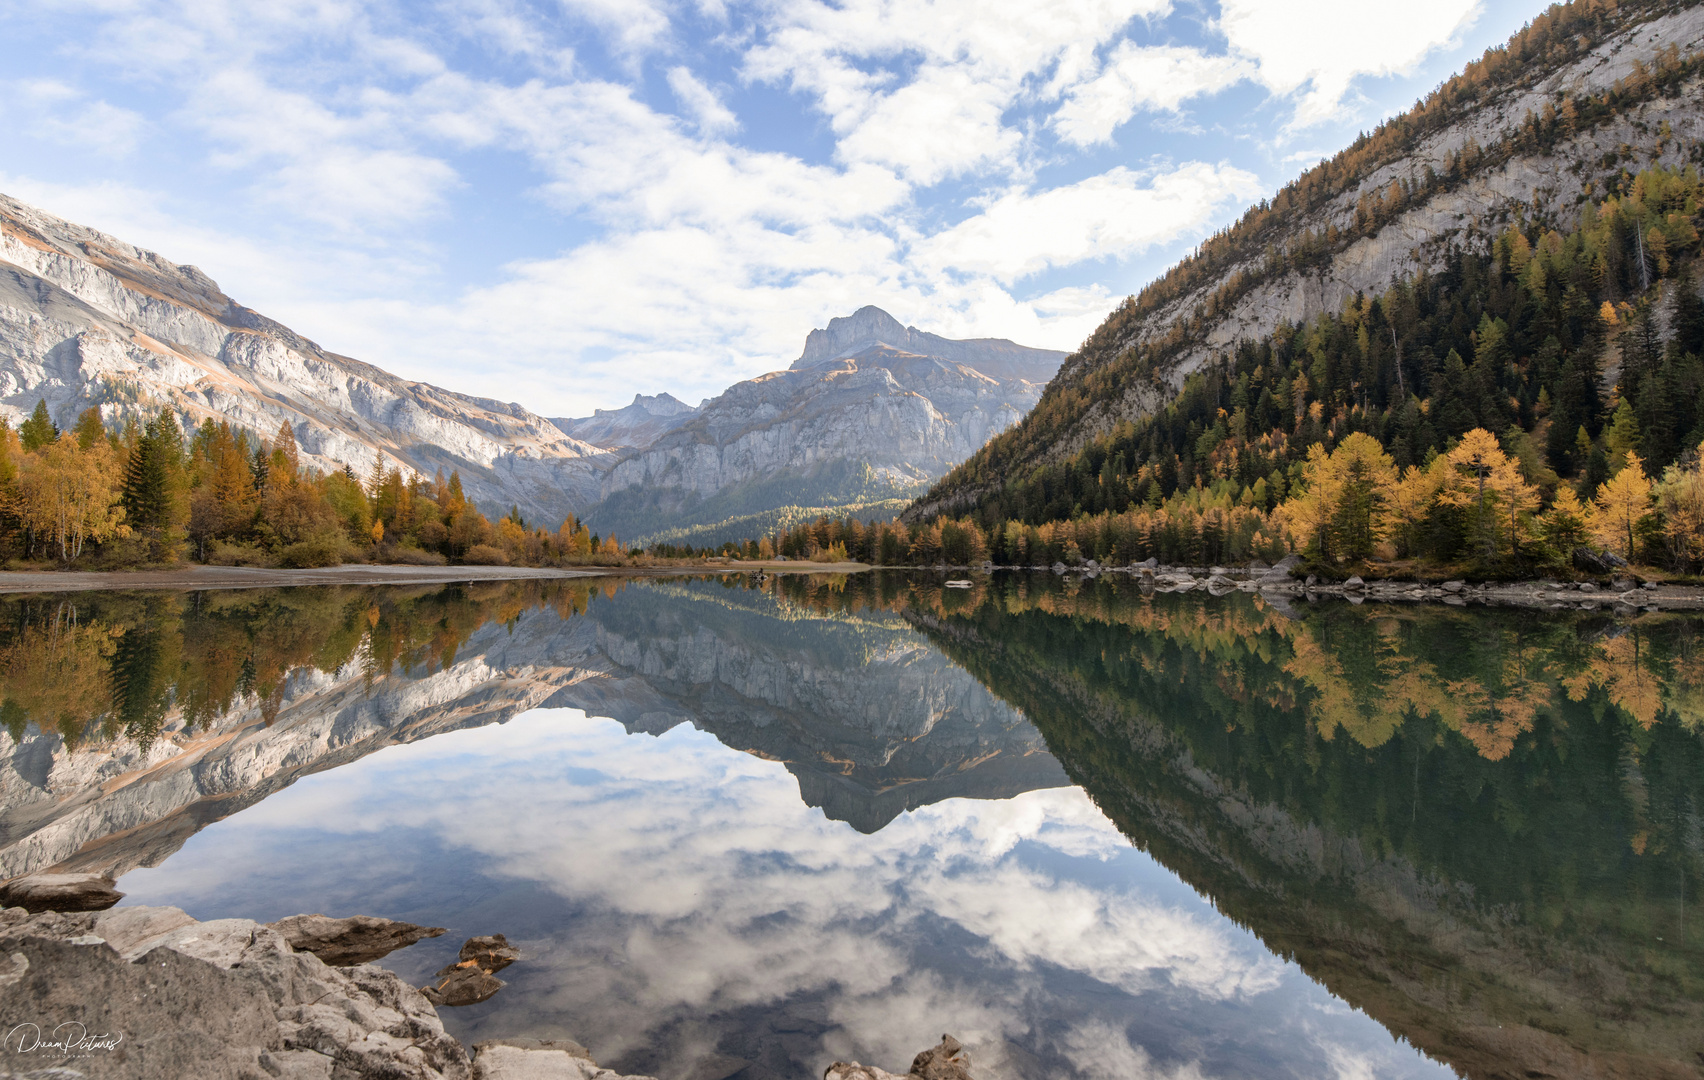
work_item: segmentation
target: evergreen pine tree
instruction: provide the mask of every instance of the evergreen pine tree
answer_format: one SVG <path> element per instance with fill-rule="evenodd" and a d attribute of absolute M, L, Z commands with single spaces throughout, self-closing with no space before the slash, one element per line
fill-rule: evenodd
<path fill-rule="evenodd" d="M 20 427 L 19 435 L 23 448 L 26 452 L 33 452 L 53 442 L 58 438 L 60 431 L 52 421 L 43 398 Z"/>

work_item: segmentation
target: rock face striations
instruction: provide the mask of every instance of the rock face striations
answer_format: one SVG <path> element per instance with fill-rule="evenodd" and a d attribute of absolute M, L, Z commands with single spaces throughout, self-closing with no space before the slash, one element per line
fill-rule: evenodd
<path fill-rule="evenodd" d="M 801 357 L 788 369 L 735 385 L 647 447 L 632 451 L 610 470 L 602 485 L 603 500 L 590 519 L 625 536 L 642 536 L 670 527 L 710 526 L 787 506 L 833 508 L 910 495 L 1020 420 L 1036 401 L 1065 354 L 1021 346 L 1002 339 L 952 340 L 904 326 L 880 308 L 867 307 L 810 333 Z M 771 523 L 756 520 L 730 530 L 747 536 Z M 563 429 L 579 433 L 588 420 Z"/>
<path fill-rule="evenodd" d="M 1704 127 L 1704 81 L 1694 74 L 1679 85 L 1660 90 L 1655 73 L 1667 66 L 1693 63 L 1704 43 L 1704 6 L 1637 3 L 1589 16 L 1573 33 L 1537 52 L 1518 43 L 1487 53 L 1488 62 L 1469 80 L 1428 104 L 1425 118 L 1399 117 L 1291 185 L 1294 197 L 1255 208 L 1228 234 L 1116 309 L 1081 349 L 1066 359 L 1041 406 L 996 446 L 991 446 L 919 501 L 908 517 L 962 511 L 993 493 L 1016 470 L 1066 460 L 1120 423 L 1151 415 L 1172 400 L 1188 376 L 1241 343 L 1258 341 L 1282 325 L 1337 311 L 1358 294 L 1377 295 L 1408 274 L 1444 269 L 1453 247 L 1482 250 L 1496 232 L 1518 218 L 1566 232 L 1577 224 L 1583 205 L 1615 188 L 1622 171 L 1695 163 Z M 1538 143 L 1526 134 L 1537 118 L 1567 113 L 1574 103 L 1612 94 L 1629 102 L 1589 125 L 1568 123 L 1556 143 Z M 1553 8 L 1546 18 L 1575 18 Z"/>
<path fill-rule="evenodd" d="M 429 476 L 437 470 L 460 470 L 468 496 L 489 506 L 516 504 L 543 521 L 590 503 L 611 456 L 515 404 L 471 397 L 399 377 L 331 352 L 232 300 L 206 274 L 0 195 L 0 413 L 17 421 L 44 398 L 56 422 L 67 428 L 81 410 L 98 405 L 110 420 L 169 406 L 187 428 L 213 416 L 270 439 L 283 421 L 292 425 L 304 464 L 328 471 L 350 466 L 364 473 L 379 452 L 391 463 Z"/>
<path fill-rule="evenodd" d="M 591 418 L 552 418 L 552 422 L 568 436 L 597 447 L 615 450 L 647 447 L 662 436 L 686 423 L 698 411 L 666 393 L 648 396 L 637 393 L 631 405 L 615 410 L 596 410 Z"/>

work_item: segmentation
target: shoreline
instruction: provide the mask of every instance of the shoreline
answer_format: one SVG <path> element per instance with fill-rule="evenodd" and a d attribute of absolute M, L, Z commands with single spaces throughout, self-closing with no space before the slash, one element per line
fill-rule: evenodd
<path fill-rule="evenodd" d="M 870 569 L 862 564 L 766 562 L 712 563 L 693 566 L 595 567 L 420 566 L 397 564 L 345 564 L 335 567 L 296 569 L 192 565 L 171 569 L 112 571 L 76 571 L 46 570 L 0 571 L 0 594 L 136 590 L 170 590 L 189 591 L 336 585 L 409 585 L 526 580 L 560 580 L 590 577 L 654 577 L 761 570 L 769 572 L 849 572 Z"/>

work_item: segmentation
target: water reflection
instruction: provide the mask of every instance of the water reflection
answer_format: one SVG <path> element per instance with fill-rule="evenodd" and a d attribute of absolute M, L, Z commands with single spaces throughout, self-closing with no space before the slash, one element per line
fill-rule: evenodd
<path fill-rule="evenodd" d="M 1363 1018 L 1348 1011 L 1123 840 L 1077 789 L 1040 790 L 1005 801 L 952 800 L 903 816 L 869 836 L 805 808 L 786 770 L 682 726 L 657 739 L 633 739 L 618 724 L 572 712 L 536 711 L 500 729 L 463 732 L 376 756 L 351 768 L 315 778 L 201 835 L 164 868 L 126 876 L 133 899 L 271 916 L 309 905 L 370 909 L 452 925 L 452 934 L 390 958 L 400 972 L 422 980 L 446 960 L 464 932 L 501 927 L 529 958 L 504 972 L 512 984 L 487 1004 L 449 1013 L 452 1030 L 467 1040 L 506 1034 L 579 1033 L 609 1065 L 673 1078 L 719 1072 L 753 1077 L 818 1075 L 834 1057 L 903 1062 L 945 1022 L 975 1049 L 979 1077 L 1180 1075 L 1315 1076 L 1358 1062 L 1382 1075 L 1431 1075 L 1435 1071 Z"/>
<path fill-rule="evenodd" d="M 1001 576 L 955 591 L 926 576 L 874 575 L 659 583 L 530 583 L 447 590 L 358 589 L 0 601 L 8 764 L 0 773 L 0 874 L 47 865 L 117 867 L 135 902 L 173 902 L 208 915 L 361 910 L 524 939 L 533 958 L 496 1000 L 450 1014 L 462 1033 L 590 1036 L 609 1064 L 674 1077 L 802 1075 L 839 1055 L 899 1064 L 947 1023 L 975 1043 L 986 1076 L 1441 1074 L 1391 1033 L 1468 1075 L 1695 1075 L 1704 1053 L 1704 934 L 1687 910 L 1704 882 L 1704 661 L 1695 617 L 1323 605 L 1283 614 L 1248 596 L 1145 595 L 1132 580 Z M 446 961 L 455 933 L 392 958 L 420 979 Z"/>

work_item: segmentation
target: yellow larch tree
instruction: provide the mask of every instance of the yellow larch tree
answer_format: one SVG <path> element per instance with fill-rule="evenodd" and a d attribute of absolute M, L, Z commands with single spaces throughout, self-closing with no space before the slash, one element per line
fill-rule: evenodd
<path fill-rule="evenodd" d="M 1495 435 L 1482 428 L 1474 428 L 1466 433 L 1446 457 L 1448 465 L 1439 497 L 1445 504 L 1468 509 L 1470 517 L 1470 534 L 1483 543 L 1483 554 L 1488 558 L 1496 555 L 1499 542 L 1506 536 L 1510 552 L 1518 548 L 1525 521 L 1539 501 L 1538 489 L 1524 479 L 1516 462 L 1503 451 Z"/>
<path fill-rule="evenodd" d="M 1597 543 L 1630 561 L 1634 556 L 1637 532 L 1641 524 L 1651 513 L 1652 486 L 1642 467 L 1639 457 L 1630 450 L 1625 455 L 1626 465 L 1600 487 L 1587 516 L 1587 529 Z"/>

